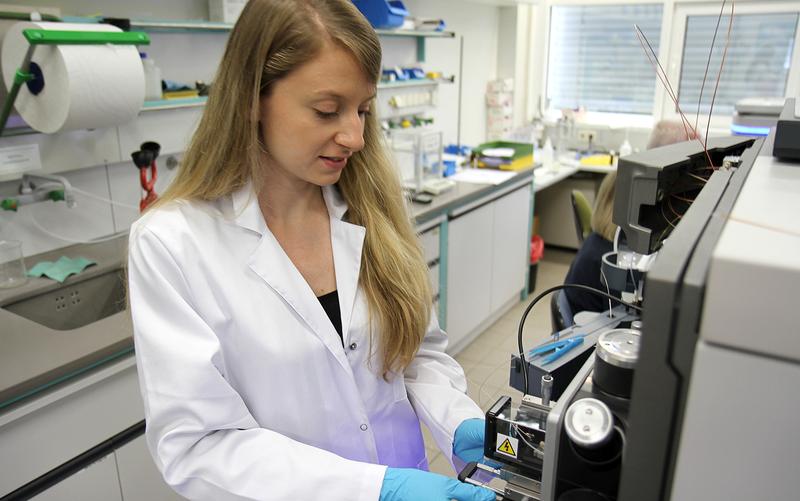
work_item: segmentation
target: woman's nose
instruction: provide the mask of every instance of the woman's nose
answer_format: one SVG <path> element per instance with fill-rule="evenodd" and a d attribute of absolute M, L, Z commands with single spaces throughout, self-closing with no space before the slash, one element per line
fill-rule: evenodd
<path fill-rule="evenodd" d="M 360 151 L 365 145 L 363 136 L 364 128 L 364 123 L 360 115 L 355 114 L 343 121 L 341 128 L 334 138 L 336 143 L 352 152 Z"/>

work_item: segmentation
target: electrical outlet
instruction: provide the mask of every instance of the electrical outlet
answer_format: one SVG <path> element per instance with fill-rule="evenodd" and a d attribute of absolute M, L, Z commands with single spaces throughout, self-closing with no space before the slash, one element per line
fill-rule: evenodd
<path fill-rule="evenodd" d="M 581 129 L 578 133 L 579 140 L 582 142 L 597 141 L 597 132 L 593 130 Z"/>

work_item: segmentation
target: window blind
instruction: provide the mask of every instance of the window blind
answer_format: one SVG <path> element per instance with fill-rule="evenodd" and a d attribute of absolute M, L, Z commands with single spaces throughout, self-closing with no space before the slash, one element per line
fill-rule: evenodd
<path fill-rule="evenodd" d="M 714 115 L 731 115 L 738 100 L 748 97 L 781 97 L 785 95 L 799 14 L 790 12 L 770 14 L 735 14 L 730 41 L 713 109 Z M 701 87 L 718 15 L 693 15 L 687 17 L 678 94 L 681 108 L 687 116 L 697 113 Z M 700 108 L 701 116 L 708 113 L 725 44 L 730 16 L 723 16 L 719 26 Z"/>
<path fill-rule="evenodd" d="M 663 9 L 661 4 L 627 4 L 623 5 L 572 5 L 552 6 L 551 13 L 547 95 L 553 108 L 576 108 L 581 106 L 590 111 L 643 114 L 653 113 L 654 94 L 657 77 L 635 34 L 634 23 L 639 26 L 658 55 Z"/>

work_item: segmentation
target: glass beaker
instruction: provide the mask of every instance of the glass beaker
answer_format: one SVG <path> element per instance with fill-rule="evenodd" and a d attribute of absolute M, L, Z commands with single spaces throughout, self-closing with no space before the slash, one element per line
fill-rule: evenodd
<path fill-rule="evenodd" d="M 22 252 L 22 242 L 14 240 L 0 240 L 0 288 L 10 288 L 22 285 L 27 282 L 26 270 Z"/>

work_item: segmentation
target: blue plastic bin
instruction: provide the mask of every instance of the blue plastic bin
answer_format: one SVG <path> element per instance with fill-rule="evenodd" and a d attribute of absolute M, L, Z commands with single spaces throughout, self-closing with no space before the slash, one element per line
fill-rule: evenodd
<path fill-rule="evenodd" d="M 395 28 L 401 26 L 405 18 L 409 13 L 401 1 L 393 0 L 353 0 L 355 5 L 376 29 L 387 28 Z"/>

